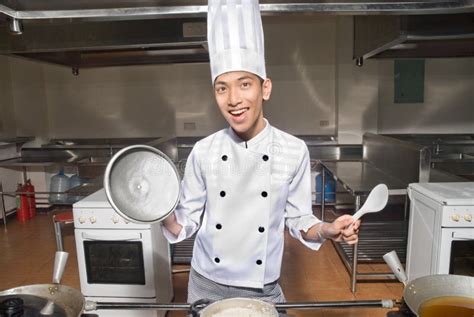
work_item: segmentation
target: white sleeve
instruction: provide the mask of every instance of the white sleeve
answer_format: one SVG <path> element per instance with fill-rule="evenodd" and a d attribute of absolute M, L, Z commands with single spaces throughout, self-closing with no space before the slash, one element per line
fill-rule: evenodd
<path fill-rule="evenodd" d="M 290 235 L 302 242 L 306 246 L 314 250 L 318 250 L 322 244 L 321 242 L 308 241 L 302 238 L 301 230 L 305 232 L 314 225 L 322 221 L 313 215 L 312 208 L 311 183 L 310 162 L 308 148 L 305 146 L 304 152 L 300 161 L 300 164 L 297 169 L 294 177 L 289 185 L 289 189 L 285 213 L 286 221 L 286 225 L 289 229 Z"/>
<path fill-rule="evenodd" d="M 174 212 L 178 223 L 183 227 L 178 236 L 177 237 L 167 230 L 165 226 L 161 226 L 164 235 L 170 243 L 176 243 L 192 236 L 199 229 L 202 214 L 204 210 L 206 201 L 206 189 L 202 173 L 202 170 L 194 147 L 187 160 L 184 176 L 181 185 L 181 195 L 179 203 Z"/>

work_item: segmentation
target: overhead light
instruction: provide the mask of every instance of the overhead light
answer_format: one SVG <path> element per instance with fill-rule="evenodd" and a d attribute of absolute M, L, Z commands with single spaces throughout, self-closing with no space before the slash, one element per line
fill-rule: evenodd
<path fill-rule="evenodd" d="M 356 66 L 361 67 L 363 66 L 363 57 L 360 57 L 356 59 Z"/>
<path fill-rule="evenodd" d="M 11 33 L 16 35 L 20 35 L 23 33 L 23 29 L 21 21 L 17 19 L 14 18 L 9 21 L 10 31 Z"/>

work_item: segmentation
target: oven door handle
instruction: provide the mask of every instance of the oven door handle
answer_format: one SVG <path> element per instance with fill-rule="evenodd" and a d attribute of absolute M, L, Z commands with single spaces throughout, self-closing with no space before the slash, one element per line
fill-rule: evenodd
<path fill-rule="evenodd" d="M 455 232 L 453 232 L 452 236 L 454 239 L 461 240 L 474 240 L 474 235 L 472 234 L 466 233 L 466 234 Z"/>
<path fill-rule="evenodd" d="M 95 234 L 86 232 L 82 232 L 82 235 L 81 233 L 82 238 L 86 240 L 107 241 L 129 241 L 140 240 L 142 239 L 142 235 L 143 234 L 134 232 L 126 233 L 118 233 L 120 234 L 109 232 L 111 233 L 103 234 Z"/>

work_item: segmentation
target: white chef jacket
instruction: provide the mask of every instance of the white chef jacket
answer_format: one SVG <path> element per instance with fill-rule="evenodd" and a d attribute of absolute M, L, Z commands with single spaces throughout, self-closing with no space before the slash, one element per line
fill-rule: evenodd
<path fill-rule="evenodd" d="M 230 127 L 217 132 L 197 142 L 188 158 L 182 184 L 182 195 L 175 211 L 177 222 L 183 227 L 177 238 L 163 226 L 163 233 L 170 243 L 177 243 L 191 236 L 197 231 L 191 265 L 200 274 L 218 283 L 235 286 L 259 288 L 278 279 L 280 274 L 284 243 L 284 229 L 285 221 L 291 235 L 313 250 L 319 249 L 321 243 L 303 240 L 300 230 L 306 231 L 312 226 L 321 221 L 312 214 L 311 188 L 309 152 L 306 145 L 303 141 L 272 126 L 265 120 L 266 126 L 258 135 L 248 141 L 241 140 Z"/>

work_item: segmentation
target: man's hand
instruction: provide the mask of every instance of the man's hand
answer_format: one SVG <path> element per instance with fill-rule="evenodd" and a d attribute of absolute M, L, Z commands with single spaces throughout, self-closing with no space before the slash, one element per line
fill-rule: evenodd
<path fill-rule="evenodd" d="M 338 218 L 331 223 L 319 223 L 310 228 L 306 233 L 302 231 L 303 238 L 307 240 L 320 241 L 323 239 L 331 239 L 335 241 L 344 241 L 349 244 L 353 244 L 357 243 L 358 239 L 358 235 L 360 224 L 360 219 L 354 222 L 352 216 L 348 215 L 343 215 Z"/>
<path fill-rule="evenodd" d="M 360 219 L 354 222 L 351 215 L 342 215 L 336 219 L 331 223 L 323 225 L 321 233 L 325 238 L 334 240 L 335 241 L 344 241 L 349 244 L 353 244 L 357 243 L 358 239 L 358 235 L 360 224 Z"/>
<path fill-rule="evenodd" d="M 177 221 L 176 216 L 174 212 L 172 212 L 169 216 L 162 221 L 162 223 L 166 228 L 167 230 L 177 237 L 179 234 L 182 228 L 182 227 Z"/>

